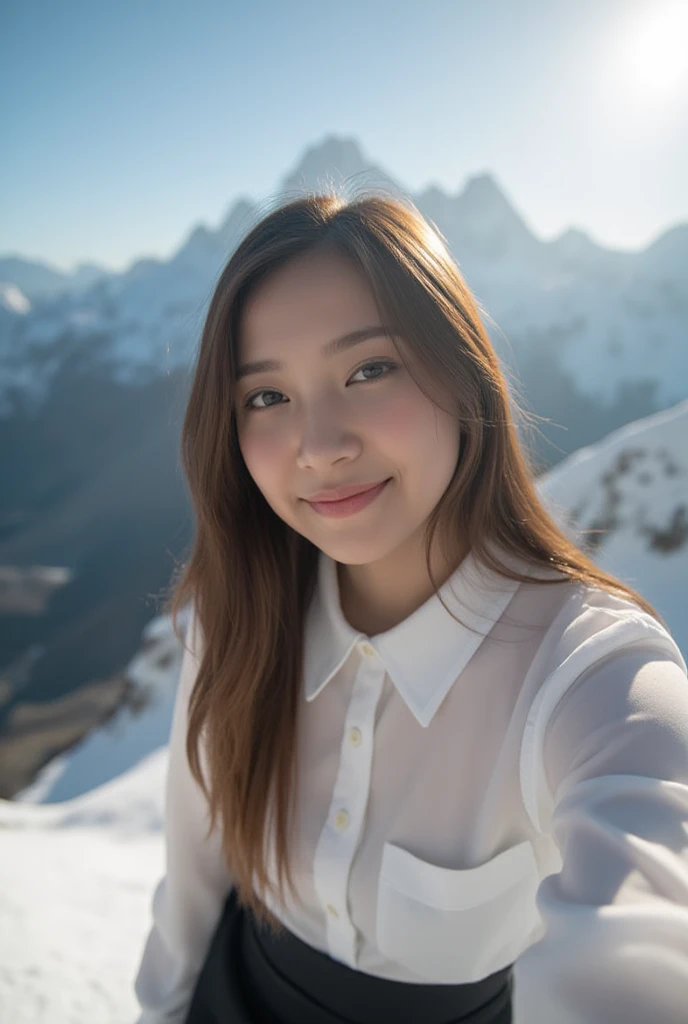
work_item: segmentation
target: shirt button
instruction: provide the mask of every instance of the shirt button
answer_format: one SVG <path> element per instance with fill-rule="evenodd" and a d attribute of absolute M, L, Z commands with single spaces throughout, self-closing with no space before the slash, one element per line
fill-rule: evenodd
<path fill-rule="evenodd" d="M 348 826 L 349 822 L 349 816 L 346 810 L 340 810 L 335 817 L 335 825 L 338 830 L 343 831 Z"/>
<path fill-rule="evenodd" d="M 377 653 L 370 643 L 364 642 L 360 645 L 360 649 L 362 653 L 370 657 L 376 657 Z"/>
<path fill-rule="evenodd" d="M 338 911 L 336 909 L 332 904 L 328 904 L 326 909 L 329 914 L 334 917 L 337 918 L 339 917 Z"/>
<path fill-rule="evenodd" d="M 349 733 L 349 740 L 352 746 L 356 747 L 360 746 L 362 740 L 362 736 L 361 731 L 357 727 L 353 727 Z"/>

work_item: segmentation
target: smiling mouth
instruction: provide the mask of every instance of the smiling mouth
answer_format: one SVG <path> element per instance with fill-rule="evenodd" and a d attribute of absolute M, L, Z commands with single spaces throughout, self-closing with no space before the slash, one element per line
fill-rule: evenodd
<path fill-rule="evenodd" d="M 305 499 L 311 504 L 335 504 L 339 502 L 348 500 L 357 497 L 382 486 L 388 480 L 383 480 L 373 484 L 363 486 L 358 490 L 349 492 L 340 497 L 328 497 Z"/>
<path fill-rule="evenodd" d="M 393 478 L 388 478 L 367 489 L 337 500 L 323 501 L 308 501 L 310 508 L 317 514 L 338 518 L 351 515 L 361 510 L 375 501 L 386 488 Z"/>

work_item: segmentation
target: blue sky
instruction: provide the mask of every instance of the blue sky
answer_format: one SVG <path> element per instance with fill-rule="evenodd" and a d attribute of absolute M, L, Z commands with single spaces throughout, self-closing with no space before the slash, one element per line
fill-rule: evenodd
<path fill-rule="evenodd" d="M 0 251 L 44 260 L 66 270 L 87 259 L 120 269 L 142 255 L 170 256 L 197 222 L 217 227 L 236 198 L 267 199 L 307 148 L 331 134 L 356 138 L 368 157 L 413 191 L 433 182 L 455 193 L 470 175 L 489 170 L 538 236 L 550 239 L 569 226 L 582 227 L 601 243 L 618 248 L 640 248 L 688 214 L 688 75 L 683 67 L 688 38 L 688 5 L 682 0 L 358 0 L 331 2 L 311 0 L 90 0 L 3 0 L 0 16 L 0 134 L 4 148 L 0 212 Z"/>

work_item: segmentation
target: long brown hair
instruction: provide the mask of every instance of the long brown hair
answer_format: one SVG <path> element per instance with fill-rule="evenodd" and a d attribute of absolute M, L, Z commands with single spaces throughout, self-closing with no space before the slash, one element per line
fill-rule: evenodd
<path fill-rule="evenodd" d="M 461 435 L 460 454 L 452 479 L 429 519 L 426 532 L 426 563 L 434 587 L 429 555 L 435 530 L 447 545 L 458 536 L 495 571 L 508 578 L 526 582 L 534 580 L 496 559 L 494 543 L 548 572 L 535 582 L 584 581 L 631 600 L 661 622 L 657 611 L 633 589 L 603 571 L 558 527 L 536 493 L 534 465 L 520 444 L 510 406 L 523 415 L 508 387 L 478 309 L 440 233 L 422 217 L 410 200 L 374 194 L 346 200 L 334 191 L 294 198 L 270 212 L 245 236 L 224 267 L 209 305 L 182 430 L 182 461 L 197 522 L 191 553 L 173 587 L 169 604 L 175 625 L 182 607 L 192 602 L 200 637 L 199 667 L 189 704 L 187 750 L 190 766 L 210 805 L 210 832 L 220 818 L 226 861 L 240 901 L 264 922 L 279 930 L 279 924 L 258 894 L 295 892 L 288 859 L 289 831 L 295 797 L 297 707 L 302 669 L 304 619 L 316 580 L 318 548 L 275 515 L 249 474 L 238 446 L 234 399 L 241 308 L 254 287 L 291 258 L 325 247 L 349 258 L 365 275 L 386 318 L 416 354 L 430 381 L 441 382 L 452 396 Z M 277 884 L 271 882 L 267 868 L 268 836 L 274 844 Z M 198 758 L 202 740 L 208 768 L 206 781 Z"/>

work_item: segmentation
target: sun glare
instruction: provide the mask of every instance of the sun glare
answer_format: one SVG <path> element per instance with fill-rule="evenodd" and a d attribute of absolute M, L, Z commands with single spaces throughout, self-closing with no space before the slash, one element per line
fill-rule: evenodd
<path fill-rule="evenodd" d="M 655 2 L 650 4 L 628 26 L 627 32 L 620 42 L 619 53 L 622 77 L 627 86 L 646 98 L 667 98 L 677 92 L 683 84 L 688 84 L 688 4 L 683 0 L 669 0 L 669 2 Z"/>

